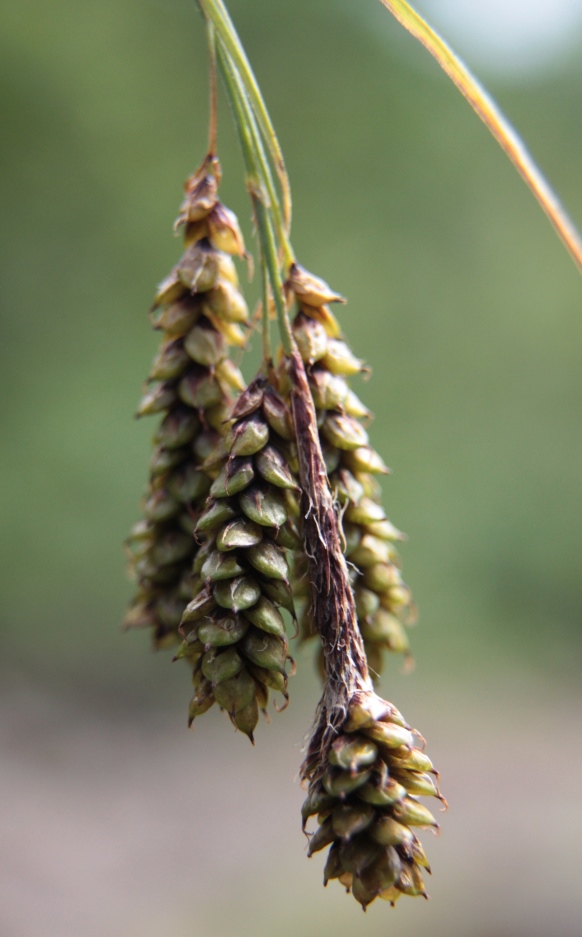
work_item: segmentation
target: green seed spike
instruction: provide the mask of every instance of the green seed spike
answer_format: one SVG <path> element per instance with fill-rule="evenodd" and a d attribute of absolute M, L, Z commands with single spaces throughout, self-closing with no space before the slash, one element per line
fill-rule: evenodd
<path fill-rule="evenodd" d="M 257 699 L 253 698 L 247 705 L 235 711 L 232 721 L 239 730 L 248 736 L 252 744 L 254 744 L 254 730 L 258 722 L 259 716 L 259 709 Z"/>
<path fill-rule="evenodd" d="M 396 849 L 390 846 L 383 850 L 375 860 L 361 872 L 358 877 L 365 889 L 376 897 L 384 890 L 394 885 L 398 880 L 402 870 L 402 863 Z M 354 878 L 354 896 L 357 897 L 356 890 L 356 881 Z"/>
<path fill-rule="evenodd" d="M 369 830 L 369 835 L 379 844 L 385 846 L 400 846 L 404 845 L 408 846 L 412 844 L 414 840 L 414 835 L 408 827 L 400 823 L 390 816 L 386 815 L 379 815 Z"/>
<path fill-rule="evenodd" d="M 426 869 L 429 874 L 431 874 L 430 866 L 424 850 L 418 839 L 414 835 L 410 848 L 411 857 L 416 864 L 421 867 Z"/>
<path fill-rule="evenodd" d="M 188 247 L 182 257 L 177 267 L 177 274 L 182 284 L 192 293 L 199 293 L 208 291 L 216 285 L 218 277 L 218 266 L 216 252 L 208 245 L 199 241 Z"/>
<path fill-rule="evenodd" d="M 207 321 L 202 320 L 188 333 L 184 341 L 184 348 L 193 361 L 206 367 L 214 366 L 227 355 L 227 343 L 223 335 L 215 330 Z"/>
<path fill-rule="evenodd" d="M 241 577 L 216 583 L 213 587 L 213 593 L 216 603 L 222 607 L 238 612 L 251 607 L 258 601 L 261 595 L 261 590 L 258 584 L 254 578 L 247 576 L 241 576 Z"/>
<path fill-rule="evenodd" d="M 178 395 L 184 403 L 196 409 L 206 409 L 221 403 L 223 396 L 221 387 L 210 372 L 193 370 L 180 380 L 178 387 Z"/>
<path fill-rule="evenodd" d="M 159 284 L 154 303 L 152 308 L 155 309 L 159 306 L 174 302 L 182 296 L 186 291 L 180 279 L 177 274 L 177 270 L 175 267 L 168 276 Z"/>
<path fill-rule="evenodd" d="M 217 203 L 207 217 L 209 236 L 212 243 L 219 250 L 232 254 L 243 256 L 245 252 L 244 242 L 236 216 L 222 204 Z"/>
<path fill-rule="evenodd" d="M 222 498 L 237 494 L 244 490 L 252 481 L 254 477 L 254 472 L 252 460 L 244 458 L 234 458 L 224 466 L 210 488 L 210 494 L 215 498 Z"/>
<path fill-rule="evenodd" d="M 211 553 L 206 559 L 201 570 L 201 575 L 211 582 L 217 582 L 232 579 L 242 575 L 247 572 L 247 568 L 240 560 L 238 554 L 234 553 L 226 553 L 216 550 Z"/>
<path fill-rule="evenodd" d="M 364 496 L 358 504 L 350 504 L 345 511 L 345 519 L 350 522 L 367 526 L 375 524 L 386 519 L 383 507 L 379 504 Z M 381 533 L 376 533 L 377 536 L 382 536 Z M 375 532 L 372 528 L 369 532 Z"/>
<path fill-rule="evenodd" d="M 162 449 L 156 449 L 150 460 L 150 483 L 152 486 L 156 484 L 157 477 L 164 476 L 174 467 L 178 465 L 183 461 L 186 454 L 184 450 L 176 449 L 172 450 Z"/>
<path fill-rule="evenodd" d="M 150 555 L 153 562 L 161 566 L 175 564 L 189 555 L 193 550 L 192 538 L 180 531 L 171 531 L 158 539 L 150 552 Z"/>
<path fill-rule="evenodd" d="M 206 532 L 237 517 L 237 511 L 228 501 L 221 499 L 212 502 L 199 518 L 196 527 L 196 532 Z"/>
<path fill-rule="evenodd" d="M 296 528 L 289 519 L 285 524 L 276 531 L 271 534 L 275 538 L 278 545 L 287 550 L 294 552 L 300 550 L 302 543 L 301 538 Z"/>
<path fill-rule="evenodd" d="M 372 776 L 371 769 L 366 770 L 354 773 L 353 774 L 345 771 L 334 771 L 328 768 L 324 774 L 322 780 L 324 787 L 328 794 L 343 800 L 349 795 L 366 785 Z"/>
<path fill-rule="evenodd" d="M 382 474 L 389 474 L 389 470 L 382 459 L 376 451 L 369 446 L 362 446 L 345 453 L 343 457 L 343 463 L 351 472 L 368 472 Z"/>
<path fill-rule="evenodd" d="M 252 678 L 245 668 L 236 677 L 224 681 L 217 685 L 213 690 L 216 702 L 232 716 L 237 712 L 242 710 L 254 701 L 255 691 L 255 684 Z"/>
<path fill-rule="evenodd" d="M 342 469 L 330 476 L 330 482 L 335 495 L 342 504 L 352 501 L 359 501 L 364 495 L 363 487 L 349 471 Z"/>
<path fill-rule="evenodd" d="M 206 621 L 199 625 L 197 630 L 198 638 L 205 648 L 230 646 L 237 643 L 243 638 L 249 627 L 248 621 L 241 616 L 235 615 L 218 618 L 211 621 Z"/>
<path fill-rule="evenodd" d="M 396 617 L 381 608 L 371 622 L 364 622 L 361 626 L 361 631 L 365 641 L 370 641 L 380 646 L 384 645 L 395 653 L 410 654 L 410 643 L 407 635 L 403 627 Z"/>
<path fill-rule="evenodd" d="M 322 432 L 326 440 L 332 445 L 342 450 L 354 450 L 368 444 L 368 434 L 361 424 L 356 420 L 349 416 L 334 412 L 327 415 L 323 423 Z"/>
<path fill-rule="evenodd" d="M 259 681 L 255 680 L 255 698 L 258 706 L 265 714 L 269 701 L 269 690 L 266 685 Z"/>
<path fill-rule="evenodd" d="M 365 802 L 377 806 L 388 806 L 396 803 L 402 800 L 406 795 L 406 789 L 392 778 L 388 778 L 383 784 L 379 785 L 372 783 L 365 784 L 357 790 L 357 796 Z"/>
<path fill-rule="evenodd" d="M 348 415 L 360 419 L 369 419 L 372 415 L 370 411 L 363 403 L 353 390 L 349 389 L 343 404 L 343 408 Z"/>
<path fill-rule="evenodd" d="M 409 826 L 420 827 L 433 827 L 438 829 L 438 824 L 434 817 L 426 807 L 410 797 L 407 797 L 393 806 L 393 815 L 398 821 Z"/>
<path fill-rule="evenodd" d="M 182 297 L 159 311 L 154 318 L 154 329 L 163 330 L 167 339 L 176 339 L 185 336 L 195 324 L 201 315 L 201 308 L 198 301 L 190 297 Z"/>
<path fill-rule="evenodd" d="M 162 489 L 154 492 L 149 496 L 144 505 L 144 515 L 147 520 L 158 523 L 164 522 L 173 518 L 182 510 L 182 506 L 179 501 L 172 497 L 169 493 Z"/>
<path fill-rule="evenodd" d="M 363 577 L 364 586 L 378 593 L 382 593 L 402 584 L 402 577 L 399 569 L 394 564 L 378 563 L 365 570 Z"/>
<path fill-rule="evenodd" d="M 187 503 L 201 500 L 207 494 L 210 484 L 207 475 L 196 468 L 191 464 L 189 464 L 173 473 L 168 480 L 168 491 L 182 503 Z M 190 526 L 192 529 L 192 522 Z"/>
<path fill-rule="evenodd" d="M 266 633 L 273 634 L 280 638 L 285 638 L 285 623 L 280 613 L 275 605 L 265 596 L 261 596 L 258 602 L 251 608 L 245 610 L 244 614 L 247 619 L 258 628 Z"/>
<path fill-rule="evenodd" d="M 214 548 L 212 538 L 209 538 L 209 540 L 202 544 L 195 555 L 192 567 L 192 578 L 189 583 L 189 587 L 191 594 L 195 578 L 201 579 L 201 570 L 204 563 Z"/>
<path fill-rule="evenodd" d="M 282 581 L 287 583 L 289 580 L 290 573 L 287 561 L 281 549 L 270 540 L 264 539 L 261 543 L 248 549 L 245 553 L 245 557 L 257 571 L 269 578 Z"/>
<path fill-rule="evenodd" d="M 349 376 L 357 374 L 363 370 L 363 362 L 354 355 L 347 344 L 341 340 L 331 339 L 328 342 L 327 352 L 321 362 L 322 365 L 333 374 L 344 376 Z"/>
<path fill-rule="evenodd" d="M 241 644 L 242 651 L 251 663 L 268 670 L 285 674 L 285 664 L 287 657 L 287 648 L 286 641 L 280 637 L 251 628 L 244 638 Z"/>
<path fill-rule="evenodd" d="M 368 534 L 364 534 L 361 539 L 358 545 L 350 554 L 350 561 L 361 569 L 369 567 L 377 563 L 384 563 L 388 562 L 390 555 L 390 547 L 386 541 Z"/>
<path fill-rule="evenodd" d="M 182 624 L 190 623 L 202 619 L 216 608 L 216 602 L 212 593 L 205 589 L 196 595 L 194 599 L 186 606 L 182 618 Z"/>
<path fill-rule="evenodd" d="M 354 875 L 361 875 L 364 869 L 377 859 L 381 852 L 382 848 L 375 843 L 364 833 L 349 840 L 341 845 L 340 853 L 344 869 Z"/>
<path fill-rule="evenodd" d="M 215 701 L 212 687 L 209 681 L 203 681 L 199 686 L 192 699 L 189 708 L 189 725 L 190 727 L 195 718 L 203 714 L 211 708 Z"/>
<path fill-rule="evenodd" d="M 205 652 L 201 663 L 203 675 L 211 682 L 214 687 L 225 680 L 231 679 L 241 672 L 244 666 L 244 661 L 233 646 L 224 650 L 213 648 Z"/>
<path fill-rule="evenodd" d="M 328 343 L 328 338 L 324 326 L 316 320 L 300 314 L 295 319 L 293 325 L 293 334 L 303 360 L 307 364 L 312 364 L 320 359 L 326 354 Z"/>
<path fill-rule="evenodd" d="M 418 796 L 440 796 L 434 779 L 430 774 L 420 773 L 409 771 L 399 771 L 393 770 L 391 773 L 395 780 L 402 784 L 409 793 Z"/>
<path fill-rule="evenodd" d="M 346 301 L 341 295 L 332 290 L 324 280 L 312 274 L 299 264 L 293 263 L 290 268 L 287 283 L 300 302 L 310 307 L 320 307 L 331 302 L 345 303 Z"/>
<path fill-rule="evenodd" d="M 150 379 L 164 381 L 174 379 L 181 375 L 188 362 L 188 355 L 182 343 L 175 341 L 171 341 L 162 347 L 152 364 L 149 375 Z"/>
<path fill-rule="evenodd" d="M 354 774 L 362 768 L 370 766 L 376 760 L 378 753 L 377 747 L 370 741 L 361 737 L 340 736 L 333 744 L 329 754 L 329 763 L 349 771 Z"/>
<path fill-rule="evenodd" d="M 366 620 L 376 613 L 380 607 L 380 599 L 376 593 L 368 589 L 358 586 L 354 592 L 354 596 L 357 615 L 359 620 Z"/>
<path fill-rule="evenodd" d="M 310 386 L 315 406 L 320 410 L 331 409 L 333 410 L 342 408 L 349 391 L 348 385 L 342 376 L 332 374 L 324 368 L 314 368 L 310 375 Z"/>
<path fill-rule="evenodd" d="M 287 674 L 267 669 L 249 664 L 248 669 L 255 681 L 261 683 L 265 686 L 282 694 L 287 698 L 287 687 L 288 681 Z"/>
<path fill-rule="evenodd" d="M 233 434 L 231 446 L 231 453 L 234 455 L 245 456 L 252 455 L 260 451 L 267 444 L 269 437 L 269 428 L 267 423 L 256 413 L 236 424 L 233 430 Z"/>
<path fill-rule="evenodd" d="M 155 387 L 147 392 L 142 398 L 138 406 L 136 413 L 137 417 L 156 414 L 168 409 L 177 403 L 176 391 L 174 385 L 165 383 Z"/>
<path fill-rule="evenodd" d="M 285 441 L 290 441 L 294 439 L 294 433 L 293 424 L 289 408 L 274 388 L 269 385 L 265 389 L 263 403 L 263 411 L 266 419 L 270 427 Z"/>
<path fill-rule="evenodd" d="M 390 754 L 391 762 L 400 770 L 404 769 L 424 773 L 434 773 L 438 778 L 438 773 L 434 768 L 432 761 L 424 752 L 417 748 L 413 748 L 411 752 L 406 748 L 394 751 Z"/>
<path fill-rule="evenodd" d="M 402 893 L 411 897 L 415 897 L 419 896 L 428 897 L 426 893 L 424 882 L 419 868 L 413 863 L 409 863 L 403 862 L 401 873 L 396 884 L 398 888 Z"/>
<path fill-rule="evenodd" d="M 287 518 L 287 510 L 279 494 L 271 489 L 253 486 L 239 495 L 239 504 L 244 514 L 253 521 L 263 526 L 279 528 L 284 524 Z"/>
<path fill-rule="evenodd" d="M 263 592 L 277 605 L 290 612 L 295 619 L 295 611 L 292 590 L 288 584 L 277 580 L 266 580 L 261 583 Z"/>
<path fill-rule="evenodd" d="M 368 905 L 377 897 L 377 893 L 368 889 L 360 876 L 354 875 L 352 878 L 351 887 L 353 896 L 361 905 L 364 911 L 366 910 Z"/>
<path fill-rule="evenodd" d="M 304 828 L 308 819 L 312 816 L 331 810 L 335 805 L 335 798 L 323 791 L 319 790 L 311 793 L 303 803 L 301 812 L 304 823 Z"/>
<path fill-rule="evenodd" d="M 219 318 L 229 323 L 240 324 L 247 324 L 249 320 L 248 308 L 241 292 L 230 282 L 224 280 L 205 296 L 205 300 L 203 308 L 205 312 L 209 311 Z"/>
<path fill-rule="evenodd" d="M 217 548 L 224 552 L 239 548 L 244 549 L 255 546 L 261 542 L 263 538 L 263 530 L 261 526 L 246 518 L 239 517 L 234 520 L 229 521 L 221 527 L 217 535 L 216 544 Z"/>
<path fill-rule="evenodd" d="M 257 411 L 263 403 L 265 391 L 265 379 L 262 375 L 253 380 L 240 396 L 233 406 L 230 417 L 234 420 L 238 420 L 248 416 Z"/>
<path fill-rule="evenodd" d="M 333 843 L 330 848 L 324 870 L 323 882 L 325 887 L 327 885 L 328 881 L 339 878 L 344 871 L 340 855 L 340 847 L 338 843 Z"/>
<path fill-rule="evenodd" d="M 392 523 L 385 518 L 381 518 L 371 521 L 367 521 L 365 525 L 370 533 L 380 538 L 390 541 L 403 541 L 407 539 L 405 534 L 397 529 Z"/>
<path fill-rule="evenodd" d="M 273 445 L 267 445 L 255 455 L 255 465 L 260 475 L 267 481 L 281 488 L 297 490 L 298 487 L 293 477 L 285 459 L 279 451 Z"/>
<path fill-rule="evenodd" d="M 363 729 L 364 734 L 371 738 L 381 746 L 390 749 L 399 748 L 403 745 L 411 750 L 414 746 L 414 737 L 411 731 L 391 722 L 385 722 L 377 721 L 373 726 Z"/>
<path fill-rule="evenodd" d="M 239 392 L 243 390 L 245 386 L 244 379 L 240 370 L 230 359 L 226 358 L 216 365 L 215 370 L 215 375 L 225 392 L 228 389 L 232 391 Z M 242 347 L 246 344 L 246 335 L 233 325 L 227 329 L 223 326 L 221 330 L 230 344 Z"/>
<path fill-rule="evenodd" d="M 341 840 L 346 841 L 364 831 L 370 824 L 375 816 L 375 812 L 372 806 L 365 803 L 354 803 L 350 804 L 340 804 L 335 807 L 332 814 L 332 824 L 335 835 Z"/>
<path fill-rule="evenodd" d="M 317 831 L 310 838 L 308 849 L 308 856 L 310 857 L 315 853 L 323 849 L 335 840 L 335 835 L 333 831 L 331 818 L 328 818 L 324 823 L 320 825 Z"/>

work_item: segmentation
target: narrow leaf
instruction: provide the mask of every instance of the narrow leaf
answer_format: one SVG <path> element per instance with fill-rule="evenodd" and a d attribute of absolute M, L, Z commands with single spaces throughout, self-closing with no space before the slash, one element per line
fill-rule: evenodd
<path fill-rule="evenodd" d="M 582 268 L 582 239 L 576 228 L 562 207 L 558 199 L 534 161 L 517 133 L 490 96 L 450 47 L 405 0 L 379 0 L 413 36 L 422 43 L 464 96 L 501 146 L 540 203 L 581 272 Z"/>

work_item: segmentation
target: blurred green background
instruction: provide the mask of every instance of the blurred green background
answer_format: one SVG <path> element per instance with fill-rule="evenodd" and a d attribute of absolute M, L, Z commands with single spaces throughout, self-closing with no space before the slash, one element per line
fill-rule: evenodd
<path fill-rule="evenodd" d="M 451 806 L 438 841 L 425 836 L 434 871 L 430 903 L 403 900 L 395 911 L 378 901 L 365 916 L 336 884 L 321 889 L 322 859 L 307 860 L 299 821 L 301 748 L 318 694 L 310 650 L 300 650 L 290 709 L 259 730 L 254 751 L 214 709 L 191 734 L 185 728 L 190 679 L 184 668 L 150 652 L 146 634 L 121 634 L 118 627 L 131 587 L 125 579 L 121 542 L 139 513 L 153 424 L 131 419 L 157 342 L 146 319 L 154 288 L 180 254 L 171 232 L 184 180 L 205 153 L 208 75 L 202 24 L 192 1 L 7 2 L 0 44 L 2 135 L 2 411 L 1 506 L 3 760 L 0 928 L 4 937 L 195 937 L 384 934 L 483 937 L 580 937 L 579 841 L 582 834 L 580 632 L 582 325 L 581 278 L 513 168 L 446 78 L 378 4 L 298 0 L 291 4 L 232 0 L 230 7 L 259 78 L 286 155 L 294 192 L 294 244 L 300 260 L 350 299 L 339 315 L 353 348 L 373 367 L 373 378 L 358 391 L 377 415 L 371 439 L 395 471 L 385 487 L 388 516 L 410 534 L 403 566 L 422 612 L 412 640 L 418 667 L 408 677 L 390 660 L 381 689 L 426 736 Z M 484 76 L 579 223 L 582 219 L 582 35 L 576 51 L 557 66 L 508 83 L 494 74 Z M 221 195 L 251 233 L 241 165 L 226 106 L 220 120 Z"/>

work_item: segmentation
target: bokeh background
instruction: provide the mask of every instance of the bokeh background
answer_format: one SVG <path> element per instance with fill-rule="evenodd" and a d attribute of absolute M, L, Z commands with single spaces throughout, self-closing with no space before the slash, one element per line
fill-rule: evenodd
<path fill-rule="evenodd" d="M 582 917 L 579 844 L 582 833 L 580 706 L 582 281 L 542 214 L 497 146 L 438 68 L 374 0 L 231 1 L 230 7 L 256 69 L 286 153 L 294 191 L 294 243 L 300 259 L 351 300 L 339 313 L 353 347 L 373 367 L 373 379 L 360 391 L 376 414 L 372 440 L 395 471 L 385 487 L 389 516 L 410 534 L 403 565 L 422 612 L 412 639 L 418 667 L 410 677 L 389 661 L 381 689 L 427 737 L 451 805 L 440 838 L 425 837 L 434 868 L 430 902 L 402 900 L 395 911 L 379 901 L 365 915 L 337 884 L 321 889 L 322 858 L 307 859 L 299 822 L 301 749 L 319 691 L 309 650 L 300 650 L 290 709 L 260 728 L 255 750 L 214 709 L 187 732 L 188 673 L 166 655 L 152 655 L 145 633 L 122 634 L 118 628 L 129 594 L 120 542 L 138 516 L 153 425 L 131 419 L 156 343 L 146 316 L 154 289 L 180 253 L 170 233 L 184 179 L 203 155 L 206 140 L 207 76 L 202 23 L 191 0 L 6 1 L 0 45 L 2 136 L 1 296 L 2 447 L 0 465 L 2 603 L 0 929 L 3 937 L 284 937 L 431 933 L 432 937 L 579 937 Z M 525 138 L 575 218 L 582 222 L 582 3 L 545 3 L 419 2 L 476 68 Z M 251 232 L 236 141 L 223 106 L 220 127 L 224 198 Z"/>

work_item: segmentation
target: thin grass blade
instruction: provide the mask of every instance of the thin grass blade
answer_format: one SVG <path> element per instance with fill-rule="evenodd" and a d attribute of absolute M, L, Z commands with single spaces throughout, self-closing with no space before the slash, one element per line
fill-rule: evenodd
<path fill-rule="evenodd" d="M 467 100 L 498 142 L 532 191 L 582 273 L 582 238 L 517 133 L 491 97 L 451 48 L 405 0 L 379 0 L 384 6 L 431 54 Z"/>

